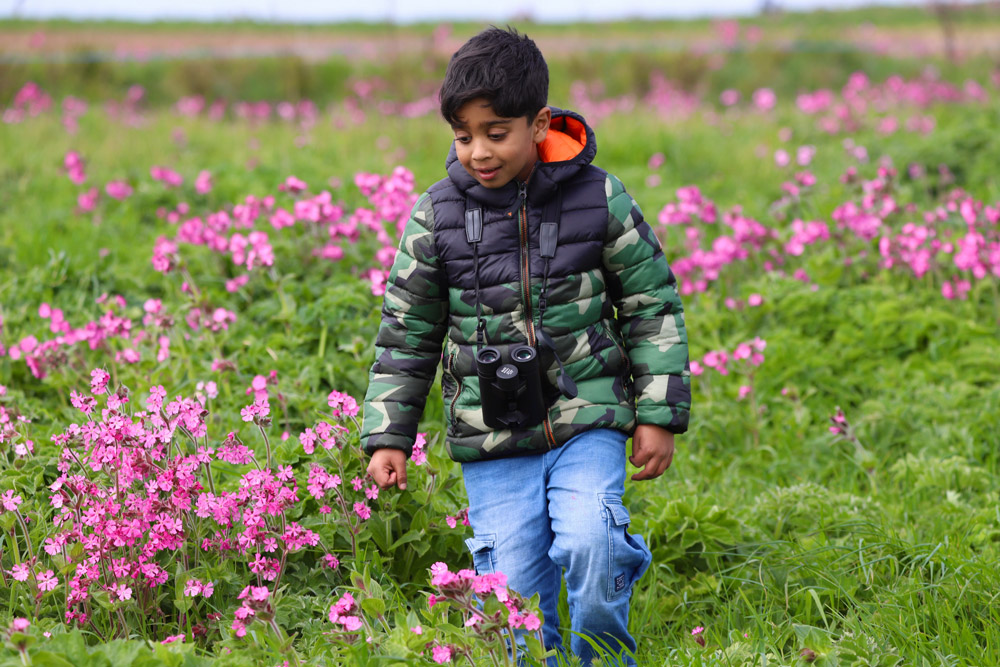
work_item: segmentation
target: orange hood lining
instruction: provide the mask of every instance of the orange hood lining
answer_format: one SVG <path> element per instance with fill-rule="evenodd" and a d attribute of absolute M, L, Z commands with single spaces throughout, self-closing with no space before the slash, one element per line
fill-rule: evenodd
<path fill-rule="evenodd" d="M 571 160 L 582 152 L 586 144 L 587 138 L 585 125 L 575 119 L 563 116 L 553 120 L 546 137 L 538 146 L 539 159 L 543 162 L 558 162 Z"/>

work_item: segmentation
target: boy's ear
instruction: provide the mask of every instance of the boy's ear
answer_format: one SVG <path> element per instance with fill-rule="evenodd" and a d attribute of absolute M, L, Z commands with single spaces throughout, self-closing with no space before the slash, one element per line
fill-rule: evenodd
<path fill-rule="evenodd" d="M 532 130 L 533 140 L 536 144 L 542 142 L 546 137 L 550 126 L 552 115 L 551 108 L 545 105 L 538 113 L 532 122 Z"/>

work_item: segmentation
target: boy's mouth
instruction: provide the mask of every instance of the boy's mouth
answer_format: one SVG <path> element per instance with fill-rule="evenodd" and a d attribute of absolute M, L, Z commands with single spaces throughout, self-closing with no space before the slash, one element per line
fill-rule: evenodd
<path fill-rule="evenodd" d="M 496 177 L 498 173 L 500 168 L 496 167 L 488 170 L 484 169 L 477 169 L 475 170 L 477 174 L 481 179 L 486 181 L 491 180 Z"/>

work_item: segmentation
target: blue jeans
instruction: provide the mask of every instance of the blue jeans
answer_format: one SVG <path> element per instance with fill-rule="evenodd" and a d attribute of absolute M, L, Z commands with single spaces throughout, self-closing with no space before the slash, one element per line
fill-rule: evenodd
<path fill-rule="evenodd" d="M 623 504 L 626 434 L 615 430 L 595 429 L 574 437 L 562 447 L 537 455 L 464 463 L 462 468 L 469 501 L 469 519 L 475 536 L 466 540 L 478 574 L 501 572 L 507 575 L 509 588 L 528 598 L 538 592 L 544 619 L 542 635 L 546 649 L 562 649 L 557 606 L 562 574 L 565 570 L 572 635 L 569 648 L 588 666 L 595 653 L 579 634 L 586 634 L 610 646 L 613 651 L 636 651 L 636 643 L 627 630 L 631 589 L 651 563 L 651 555 L 642 537 L 628 533 L 629 513 Z M 624 655 L 625 664 L 635 664 L 631 657 Z"/>

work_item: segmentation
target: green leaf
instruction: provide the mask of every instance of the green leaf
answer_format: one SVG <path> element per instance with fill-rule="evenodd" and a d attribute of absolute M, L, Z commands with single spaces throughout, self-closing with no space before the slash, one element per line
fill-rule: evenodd
<path fill-rule="evenodd" d="M 109 593 L 104 590 L 100 590 L 92 593 L 92 598 L 102 607 L 106 609 L 111 609 L 114 605 L 110 599 Z"/>
<path fill-rule="evenodd" d="M 86 663 L 80 662 L 70 662 L 65 658 L 55 653 L 48 651 L 41 651 L 31 654 L 31 664 L 38 667 L 80 667 L 85 664 L 89 663 L 89 659 Z"/>
<path fill-rule="evenodd" d="M 361 601 L 361 607 L 366 614 L 373 616 L 383 616 L 386 610 L 386 605 L 385 601 L 379 598 L 371 597 L 373 598 L 366 598 Z"/>

